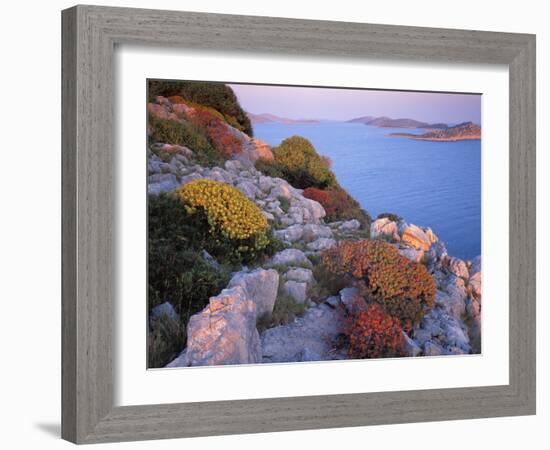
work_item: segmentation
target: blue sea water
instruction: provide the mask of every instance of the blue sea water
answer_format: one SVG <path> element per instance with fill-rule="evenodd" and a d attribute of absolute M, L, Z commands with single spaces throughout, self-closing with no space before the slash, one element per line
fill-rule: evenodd
<path fill-rule="evenodd" d="M 340 184 L 374 217 L 383 212 L 393 212 L 404 218 L 407 222 L 430 227 L 446 244 L 449 254 L 466 260 L 481 254 L 481 144 L 479 140 L 452 142 L 432 142 L 385 135 L 394 132 L 411 132 L 411 130 L 380 128 L 350 123 L 323 122 L 314 124 L 255 124 L 254 129 L 255 136 L 274 146 L 291 135 L 300 135 L 309 139 L 321 154 L 329 157 Z"/>

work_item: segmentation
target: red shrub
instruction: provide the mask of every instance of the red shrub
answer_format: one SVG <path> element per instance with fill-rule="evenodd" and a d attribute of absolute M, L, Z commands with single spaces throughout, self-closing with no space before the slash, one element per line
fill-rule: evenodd
<path fill-rule="evenodd" d="M 349 346 L 348 353 L 350 357 L 356 359 L 405 356 L 404 341 L 404 337 L 398 320 L 386 313 L 382 307 L 376 304 L 370 304 L 368 308 L 353 315 L 347 320 L 345 334 L 349 340 Z"/>
<path fill-rule="evenodd" d="M 370 226 L 370 219 L 367 213 L 361 209 L 359 203 L 354 199 L 341 187 L 338 186 L 323 190 L 311 187 L 304 189 L 304 195 L 305 197 L 319 202 L 325 210 L 327 220 L 331 221 L 357 219 L 364 225 Z"/>
<path fill-rule="evenodd" d="M 399 319 L 402 327 L 407 331 L 420 322 L 425 314 L 434 306 L 436 293 L 435 282 L 423 264 L 413 262 L 398 253 L 396 248 L 390 244 L 379 240 L 363 240 L 361 241 L 341 241 L 338 245 L 324 252 L 321 256 L 321 265 L 327 283 L 336 286 L 343 279 L 351 277 L 364 283 L 367 295 L 373 300 L 382 305 L 388 313 Z"/>
<path fill-rule="evenodd" d="M 220 118 L 220 114 L 210 108 L 204 107 L 195 107 L 190 119 L 194 124 L 204 129 L 216 149 L 225 156 L 231 156 L 242 152 L 242 143 L 236 136 L 232 134 L 224 120 Z"/>

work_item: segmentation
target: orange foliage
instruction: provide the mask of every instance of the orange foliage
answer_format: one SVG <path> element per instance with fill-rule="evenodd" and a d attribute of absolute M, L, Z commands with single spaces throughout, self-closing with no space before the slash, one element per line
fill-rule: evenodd
<path fill-rule="evenodd" d="M 211 112 L 210 108 L 205 107 L 203 108 L 195 108 L 190 118 L 191 121 L 196 125 L 204 129 L 216 149 L 225 156 L 231 156 L 242 152 L 242 143 L 236 136 L 232 134 L 227 125 L 213 109 Z"/>
<path fill-rule="evenodd" d="M 344 334 L 349 338 L 349 346 L 348 353 L 351 358 L 357 359 L 372 358 L 405 356 L 404 337 L 398 320 L 386 313 L 382 307 L 376 304 L 370 304 L 366 310 L 360 311 L 348 318 Z"/>
<path fill-rule="evenodd" d="M 176 95 L 168 97 L 168 100 L 173 104 L 179 104 L 186 103 L 185 99 L 182 97 L 178 95 Z"/>
<path fill-rule="evenodd" d="M 328 279 L 333 279 L 333 285 L 343 278 L 350 277 L 362 281 L 370 298 L 383 306 L 388 313 L 399 319 L 402 326 L 406 331 L 410 331 L 434 305 L 436 292 L 434 280 L 422 264 L 414 262 L 399 254 L 396 248 L 390 244 L 379 240 L 364 240 L 360 241 L 341 241 L 339 245 L 324 252 L 321 256 L 322 267 Z"/>

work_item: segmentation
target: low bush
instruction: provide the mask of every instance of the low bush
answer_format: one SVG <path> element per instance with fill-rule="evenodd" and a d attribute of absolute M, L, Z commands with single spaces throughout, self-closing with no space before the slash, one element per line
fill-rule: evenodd
<path fill-rule="evenodd" d="M 359 280 L 365 289 L 368 298 L 382 305 L 389 314 L 399 319 L 402 327 L 408 332 L 421 321 L 423 317 L 434 305 L 436 290 L 434 281 L 424 265 L 411 261 L 400 254 L 394 246 L 385 242 L 376 240 L 362 240 L 360 241 L 341 241 L 337 246 L 325 251 L 321 255 L 321 268 L 323 275 L 322 279 L 333 291 L 353 280 Z"/>
<path fill-rule="evenodd" d="M 198 126 L 187 121 L 179 121 L 167 119 L 163 119 L 150 115 L 149 118 L 149 138 L 151 142 L 158 142 L 184 146 L 188 147 L 195 152 L 195 156 L 198 163 L 206 166 L 221 165 L 226 158 L 213 146 L 204 130 Z"/>
<path fill-rule="evenodd" d="M 283 196 L 280 196 L 277 198 L 280 204 L 280 208 L 282 209 L 285 214 L 288 213 L 290 206 L 290 201 L 287 197 Z"/>
<path fill-rule="evenodd" d="M 385 213 L 380 213 L 377 217 L 377 219 L 386 218 L 394 222 L 399 222 L 403 219 L 401 217 L 393 213 L 383 212 Z"/>
<path fill-rule="evenodd" d="M 214 257 L 221 253 L 233 261 L 250 261 L 256 259 L 268 250 L 271 244 L 267 220 L 259 208 L 236 188 L 225 183 L 204 179 L 197 179 L 176 190 L 176 194 L 182 201 L 189 216 L 203 223 L 208 234 L 210 248 L 214 250 Z"/>
<path fill-rule="evenodd" d="M 285 179 L 293 186 L 297 188 L 304 189 L 308 187 L 316 187 L 321 189 L 336 185 L 336 179 L 334 174 L 330 169 L 330 165 L 327 159 L 319 155 L 311 143 L 305 138 L 298 136 L 293 136 L 282 141 L 280 145 L 272 149 L 274 160 L 270 161 L 263 160 L 255 165 L 259 170 L 263 170 L 268 176 L 278 176 Z"/>
<path fill-rule="evenodd" d="M 242 142 L 234 135 L 230 131 L 223 119 L 215 111 L 210 108 L 206 108 L 198 106 L 194 108 L 194 112 L 189 118 L 193 124 L 204 130 L 212 144 L 220 154 L 227 158 L 242 153 Z"/>
<path fill-rule="evenodd" d="M 148 95 L 149 101 L 153 101 L 156 96 L 170 97 L 172 103 L 191 102 L 209 107 L 215 109 L 224 116 L 226 121 L 247 134 L 251 137 L 253 132 L 250 120 L 245 112 L 240 105 L 236 96 L 231 88 L 223 83 L 211 82 L 187 81 L 153 80 L 149 80 L 148 87 Z"/>
<path fill-rule="evenodd" d="M 169 195 L 149 196 L 148 207 L 148 310 L 169 300 L 181 319 L 176 325 L 173 320 L 163 320 L 154 327 L 149 336 L 148 367 L 162 367 L 173 357 L 175 352 L 181 351 L 185 343 L 185 328 L 190 316 L 204 308 L 210 297 L 218 294 L 229 282 L 229 270 L 222 266 L 217 266 L 208 261 L 202 256 L 201 249 L 204 239 L 200 230 L 190 221 L 185 208 L 179 199 Z"/>
<path fill-rule="evenodd" d="M 391 316 L 379 304 L 369 304 L 366 310 L 362 310 L 353 314 L 347 318 L 344 334 L 347 338 L 349 343 L 348 354 L 350 358 L 355 359 L 393 357 L 407 356 L 404 349 L 404 337 L 400 325 L 399 320 Z"/>
<path fill-rule="evenodd" d="M 336 221 L 356 219 L 361 223 L 363 229 L 370 227 L 371 219 L 368 213 L 360 207 L 359 203 L 352 197 L 345 190 L 339 186 L 335 186 L 324 190 L 312 187 L 305 188 L 303 195 L 307 198 L 314 200 L 320 203 L 326 211 L 326 221 Z"/>
<path fill-rule="evenodd" d="M 180 351 L 185 347 L 185 328 L 181 323 L 166 316 L 163 316 L 156 321 L 153 329 L 148 334 L 148 339 L 147 364 L 148 368 L 162 368 L 177 356 Z"/>
<path fill-rule="evenodd" d="M 306 309 L 304 304 L 298 302 L 293 298 L 283 293 L 280 288 L 274 307 L 272 314 L 266 314 L 258 318 L 257 323 L 257 328 L 260 333 L 269 328 L 273 328 L 273 327 L 287 324 L 293 321 L 295 318 L 303 315 Z"/>
<path fill-rule="evenodd" d="M 201 232 L 189 218 L 184 205 L 177 199 L 169 195 L 163 195 L 156 197 L 150 196 L 148 207 L 148 299 L 150 308 L 169 300 L 185 323 L 189 315 L 202 309 L 212 295 L 216 295 L 228 282 L 228 271 L 221 267 L 215 267 L 203 258 L 201 254 L 204 239 Z"/>

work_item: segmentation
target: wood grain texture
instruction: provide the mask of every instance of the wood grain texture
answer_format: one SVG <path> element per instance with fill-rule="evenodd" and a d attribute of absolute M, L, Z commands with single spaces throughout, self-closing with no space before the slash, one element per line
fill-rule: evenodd
<path fill-rule="evenodd" d="M 86 6 L 78 6 L 63 12 L 63 140 L 63 301 L 63 345 L 62 436 L 71 442 L 86 443 L 260 432 L 531 414 L 535 413 L 535 39 L 533 35 L 319 21 Z M 115 43 L 180 47 L 204 51 L 258 52 L 276 55 L 354 59 L 373 58 L 459 63 L 506 64 L 510 73 L 510 383 L 504 386 L 213 402 L 113 407 L 113 358 L 114 264 L 113 244 L 115 196 L 112 164 L 115 160 L 113 112 L 113 55 Z"/>

